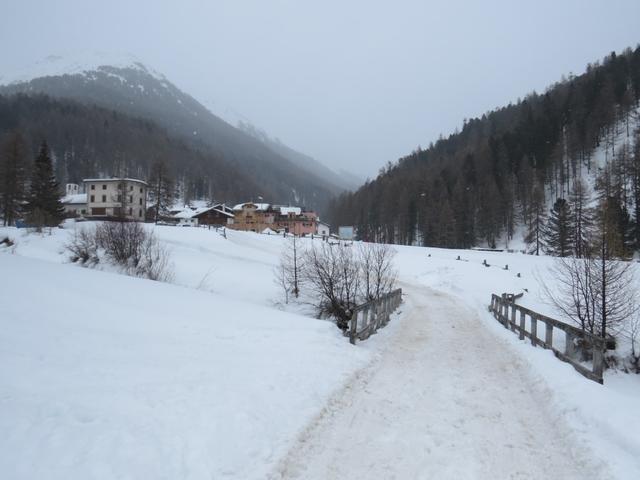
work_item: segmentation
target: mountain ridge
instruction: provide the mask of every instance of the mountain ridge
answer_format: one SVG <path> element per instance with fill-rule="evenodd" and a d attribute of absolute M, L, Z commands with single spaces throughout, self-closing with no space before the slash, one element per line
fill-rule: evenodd
<path fill-rule="evenodd" d="M 343 190 L 341 186 L 333 184 L 316 171 L 308 170 L 270 147 L 263 142 L 232 126 L 212 113 L 193 97 L 182 91 L 163 76 L 131 58 L 117 66 L 102 65 L 86 67 L 77 63 L 69 74 L 60 74 L 60 70 L 54 70 L 56 74 L 17 81 L 0 87 L 0 94 L 9 95 L 17 93 L 33 94 L 42 93 L 55 98 L 67 98 L 89 105 L 94 104 L 101 107 L 118 111 L 130 116 L 148 119 L 167 130 L 168 134 L 181 138 L 197 150 L 210 151 L 215 155 L 223 157 L 241 173 L 253 179 L 258 185 L 265 184 L 264 192 L 258 191 L 256 195 L 269 196 L 273 203 L 298 203 L 322 211 L 333 196 Z"/>

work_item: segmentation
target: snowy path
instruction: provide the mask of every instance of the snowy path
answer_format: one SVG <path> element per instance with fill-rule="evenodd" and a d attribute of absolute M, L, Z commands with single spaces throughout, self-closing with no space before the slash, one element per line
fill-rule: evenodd
<path fill-rule="evenodd" d="M 409 289 L 410 301 L 403 308 L 411 310 L 389 341 L 389 346 L 379 359 L 334 399 L 315 423 L 308 428 L 274 473 L 272 478 L 337 479 L 444 479 L 540 479 L 547 478 L 582 479 L 611 477 L 602 465 L 591 461 L 559 416 L 548 407 L 544 388 L 531 378 L 527 367 L 503 342 L 484 328 L 477 314 L 459 305 L 452 297 L 426 289 Z"/>

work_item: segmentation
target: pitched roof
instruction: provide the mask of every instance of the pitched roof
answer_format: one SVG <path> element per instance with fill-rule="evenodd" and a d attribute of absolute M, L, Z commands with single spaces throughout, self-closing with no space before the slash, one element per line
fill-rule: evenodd
<path fill-rule="evenodd" d="M 243 209 L 245 205 L 247 205 L 251 204 L 256 206 L 258 211 L 264 211 L 268 210 L 271 205 L 267 203 L 262 203 L 246 202 L 244 203 L 238 204 L 233 207 L 233 211 L 238 211 Z"/>
<path fill-rule="evenodd" d="M 87 195 L 88 194 L 85 193 L 81 194 L 73 194 L 64 196 L 61 200 L 61 203 L 66 204 L 86 204 L 87 202 Z"/>
<path fill-rule="evenodd" d="M 186 207 L 183 209 L 175 212 L 172 217 L 177 219 L 182 218 L 191 218 L 196 217 L 211 210 L 215 210 L 223 215 L 230 217 L 233 217 L 234 215 L 222 209 L 220 204 L 208 207 L 206 206 L 194 208 L 190 207 Z"/>
<path fill-rule="evenodd" d="M 130 178 L 97 178 L 91 179 L 83 179 L 83 182 L 87 183 L 88 182 L 120 182 L 122 181 L 139 183 L 144 184 L 146 187 L 147 183 L 146 182 L 138 179 Z"/>

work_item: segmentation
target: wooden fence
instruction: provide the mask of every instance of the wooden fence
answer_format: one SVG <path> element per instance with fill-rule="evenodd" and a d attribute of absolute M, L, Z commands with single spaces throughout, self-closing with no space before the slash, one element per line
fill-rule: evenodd
<path fill-rule="evenodd" d="M 350 321 L 349 331 L 350 343 L 355 345 L 357 339 L 362 340 L 366 339 L 380 328 L 386 326 L 389 321 L 390 315 L 400 304 L 402 300 L 402 289 L 397 289 L 382 296 L 377 300 L 373 300 L 364 304 L 360 305 L 355 308 L 353 316 Z"/>
<path fill-rule="evenodd" d="M 519 339 L 529 338 L 533 346 L 539 346 L 552 350 L 557 358 L 572 365 L 582 375 L 601 384 L 603 383 L 603 373 L 605 344 L 604 339 L 582 330 L 515 304 L 515 300 L 523 295 L 504 294 L 500 296 L 492 294 L 490 309 L 495 318 L 507 328 L 519 333 Z M 557 348 L 563 336 L 554 336 L 554 329 L 564 332 L 564 345 L 562 351 Z M 592 363 L 592 369 L 587 368 L 582 362 L 588 361 L 590 356 Z M 544 327 L 544 340 L 537 335 L 541 334 Z M 518 323 L 515 321 L 519 313 Z"/>

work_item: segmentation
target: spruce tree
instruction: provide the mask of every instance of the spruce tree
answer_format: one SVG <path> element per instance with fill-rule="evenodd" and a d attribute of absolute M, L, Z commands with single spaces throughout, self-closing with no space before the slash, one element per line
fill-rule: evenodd
<path fill-rule="evenodd" d="M 173 182 L 169 175 L 166 163 L 162 157 L 154 161 L 151 168 L 150 181 L 149 186 L 151 194 L 153 198 L 154 222 L 157 223 L 161 216 L 169 210 L 173 203 L 175 197 L 174 192 L 174 187 Z"/>
<path fill-rule="evenodd" d="M 570 203 L 573 214 L 574 239 L 575 253 L 576 257 L 583 258 L 589 255 L 590 234 L 593 227 L 593 213 L 589 205 L 590 198 L 588 189 L 584 182 L 579 177 L 574 183 L 570 198 Z"/>
<path fill-rule="evenodd" d="M 27 219 L 30 224 L 37 227 L 58 225 L 64 217 L 64 209 L 60 200 L 61 196 L 59 186 L 54 176 L 52 163 L 47 142 L 43 141 L 35 161 L 30 184 L 27 208 Z"/>
<path fill-rule="evenodd" d="M 575 233 L 570 205 L 564 198 L 558 198 L 554 204 L 550 214 L 549 220 L 544 230 L 544 235 L 546 247 L 546 252 L 552 255 L 563 257 L 569 256 L 573 254 L 575 241 L 574 237 Z"/>
<path fill-rule="evenodd" d="M 532 254 L 539 255 L 544 245 L 544 234 L 543 234 L 545 223 L 547 219 L 545 203 L 544 188 L 541 184 L 537 184 L 533 187 L 530 209 L 530 216 L 531 220 L 525 240 L 528 246 L 528 253 Z"/>

